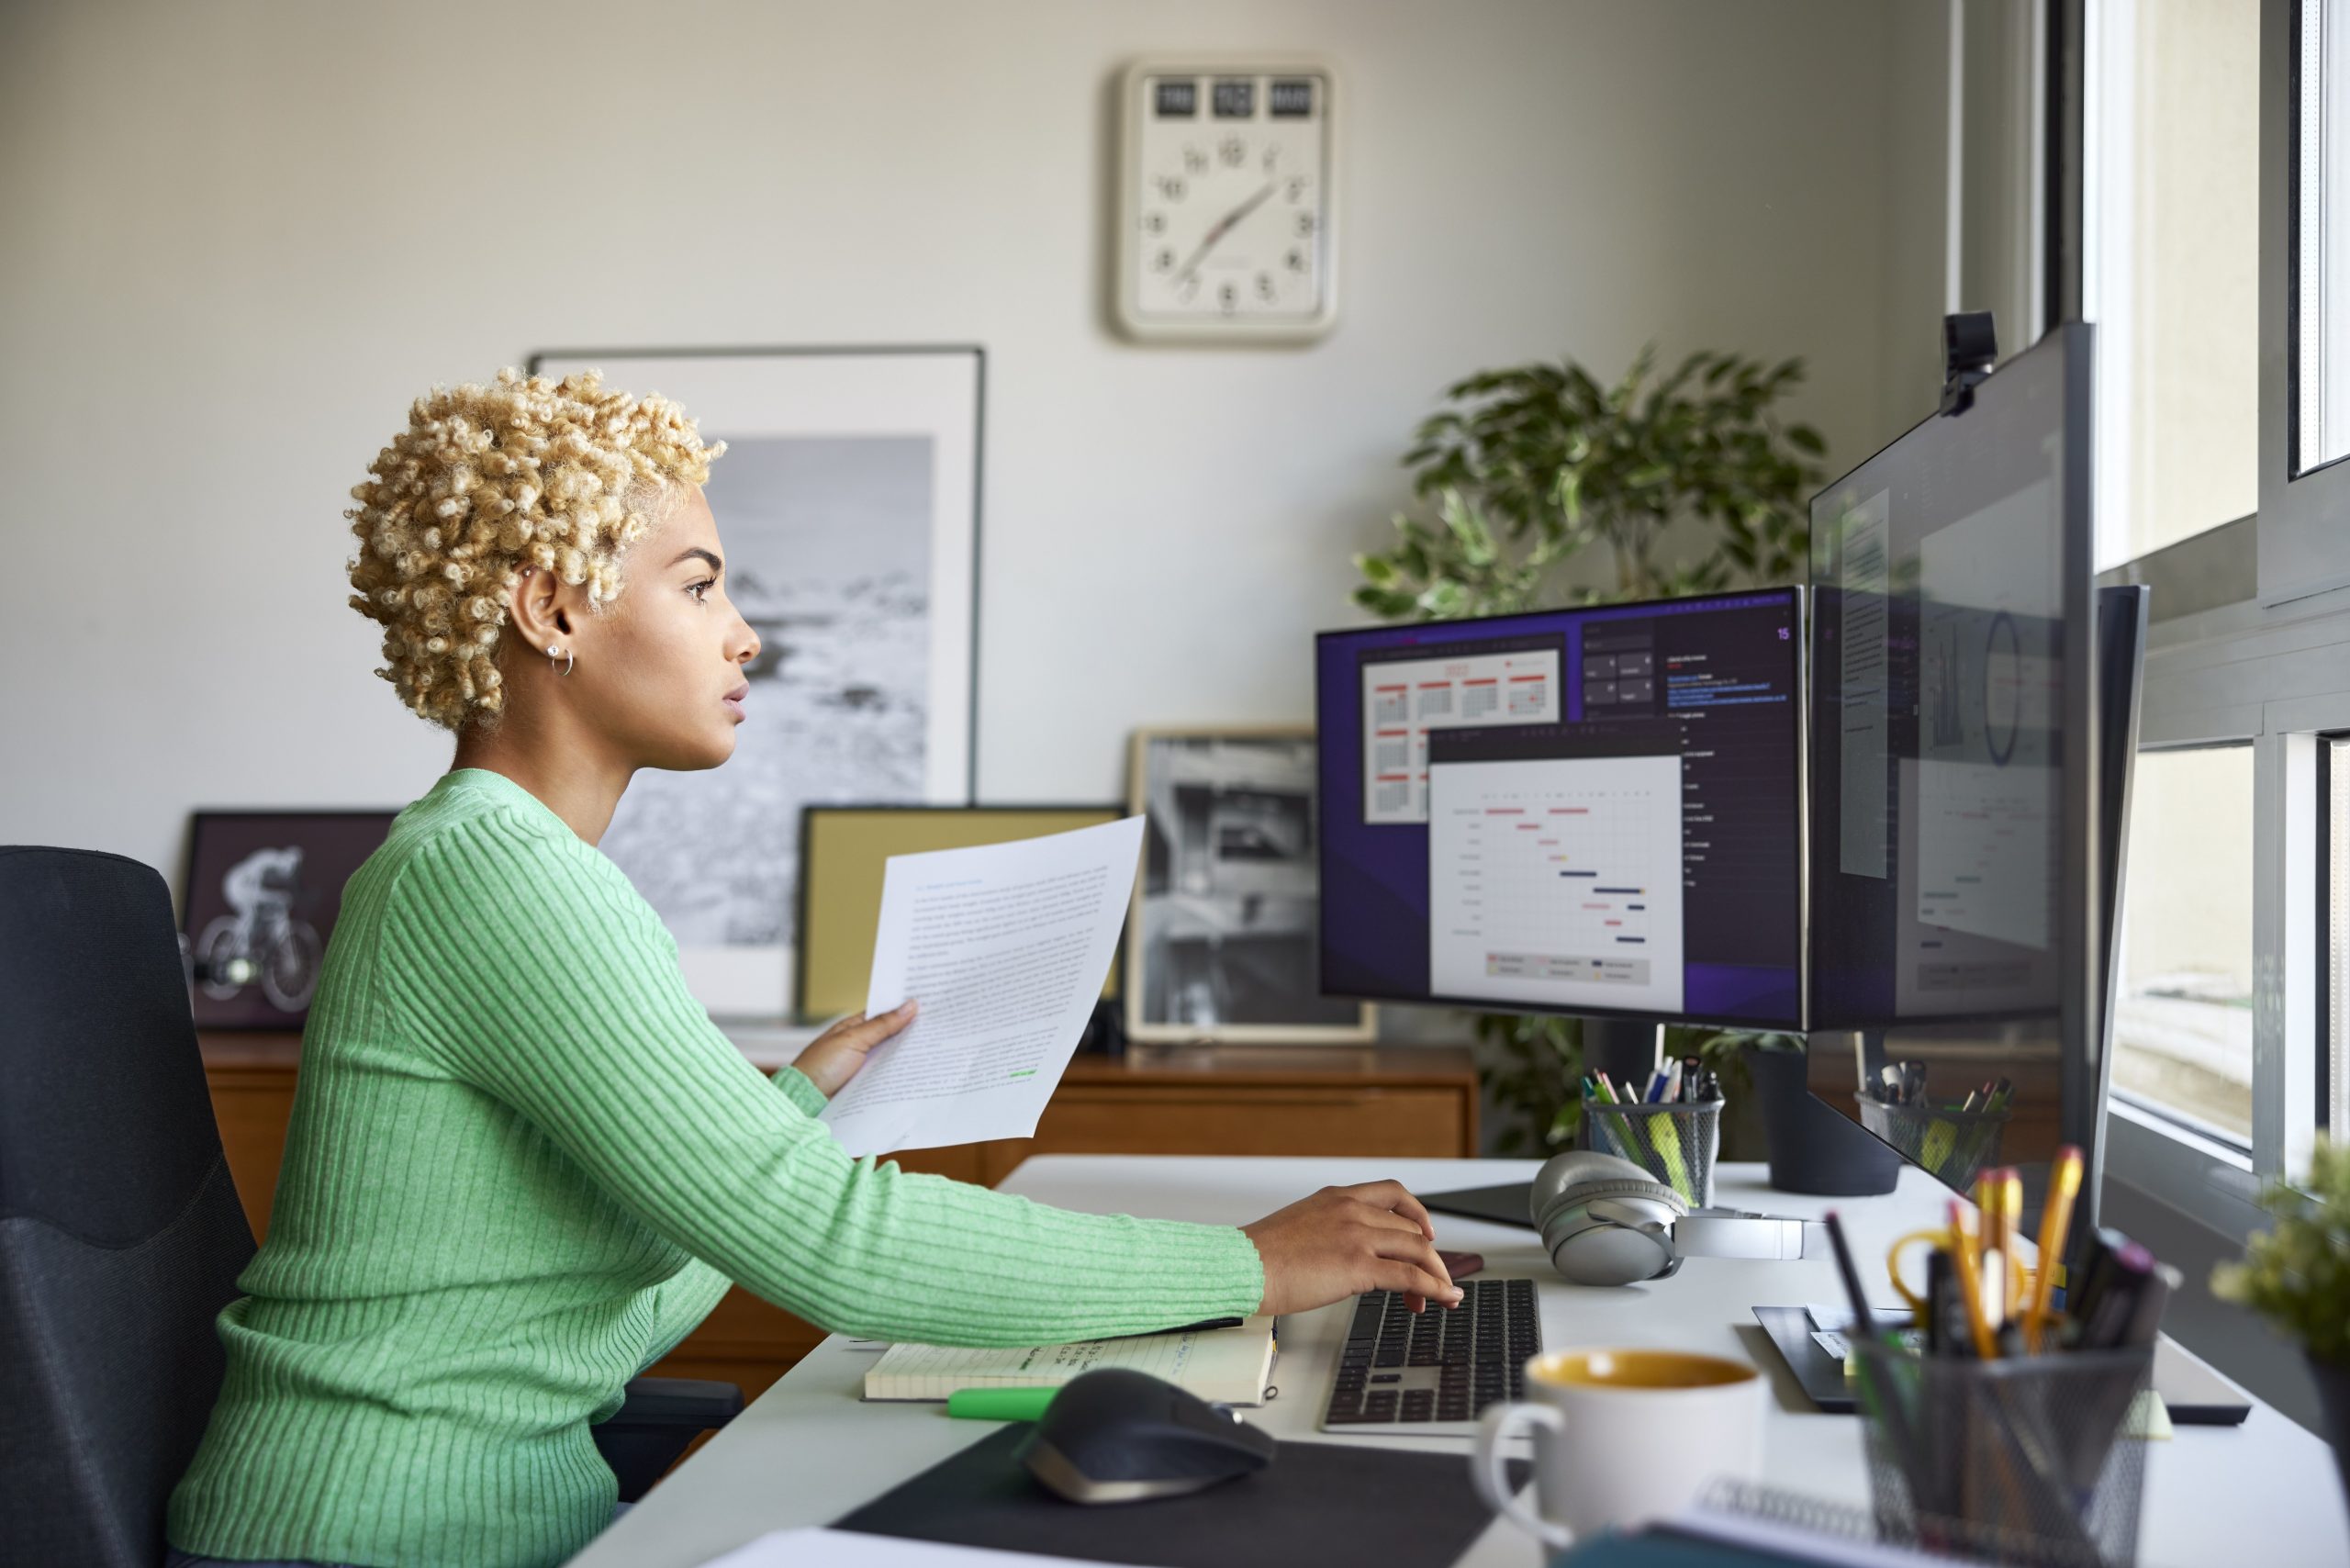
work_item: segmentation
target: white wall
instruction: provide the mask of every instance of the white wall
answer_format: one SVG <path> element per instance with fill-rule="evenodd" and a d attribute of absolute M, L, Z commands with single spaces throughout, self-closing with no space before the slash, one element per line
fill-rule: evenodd
<path fill-rule="evenodd" d="M 1379 543 L 1404 489 L 1394 458 L 1447 380 L 1473 368 L 1568 351 L 1611 373 L 1646 339 L 1809 359 L 1802 407 L 1847 465 L 1916 417 L 1931 399 L 1886 323 L 1940 312 L 1939 238 L 1941 150 L 1941 69 L 1876 0 L 1690 3 L 1125 3 L 561 5 L 40 4 L 0 9 L 0 840 L 108 847 L 177 872 L 187 812 L 196 806 L 402 804 L 446 767 L 449 745 L 376 679 L 377 630 L 345 606 L 346 494 L 417 395 L 556 346 L 976 341 L 990 351 L 978 776 L 988 799 L 1106 798 L 1121 790 L 1124 734 L 1137 722 L 1294 718 L 1309 713 L 1308 633 L 1351 621 L 1349 553 Z M 1312 48 L 1335 59 L 1345 100 L 1340 326 L 1306 350 L 1136 349 L 1102 325 L 1110 82 L 1125 56 L 1151 48 Z"/>

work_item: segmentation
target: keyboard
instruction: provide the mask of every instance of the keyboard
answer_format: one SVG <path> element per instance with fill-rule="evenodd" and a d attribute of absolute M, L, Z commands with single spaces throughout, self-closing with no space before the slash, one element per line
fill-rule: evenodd
<path fill-rule="evenodd" d="M 1421 1315 L 1409 1312 L 1403 1292 L 1379 1290 L 1359 1296 L 1319 1424 L 1324 1430 L 1421 1436 L 1473 1434 L 1481 1413 L 1491 1404 L 1523 1397 L 1523 1363 L 1542 1350 L 1534 1280 L 1475 1278 L 1457 1282 L 1466 1294 L 1460 1305 L 1449 1310 L 1432 1303 Z"/>

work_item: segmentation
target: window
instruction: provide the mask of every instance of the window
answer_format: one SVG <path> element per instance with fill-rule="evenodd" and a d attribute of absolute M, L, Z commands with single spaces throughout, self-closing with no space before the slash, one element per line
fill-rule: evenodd
<path fill-rule="evenodd" d="M 2324 1028 L 2326 1032 L 2325 1070 L 2328 1079 L 2322 1110 L 2333 1139 L 2350 1138 L 2350 740 L 2333 738 L 2326 743 L 2326 816 L 2329 864 L 2326 873 L 2326 913 L 2323 929 L 2326 945 Z"/>
<path fill-rule="evenodd" d="M 2217 1141 L 2249 1148 L 2253 1135 L 2254 1030 L 2255 754 L 2252 746 L 2237 745 L 2143 753 L 2133 778 L 2121 937 L 2121 983 L 2113 1023 L 2113 1090 Z"/>
<path fill-rule="evenodd" d="M 2350 105 L 2328 85 L 2350 81 L 2350 0 L 2301 0 L 2294 102 L 2293 386 L 2295 406 L 2292 472 L 2300 476 L 2350 454 L 2350 354 L 2329 342 L 2329 324 L 2350 320 Z"/>
<path fill-rule="evenodd" d="M 2132 559 L 2255 511 L 2258 504 L 2259 6 L 2207 0 L 2139 0 L 2101 8 L 2088 311 L 2098 329 L 2098 565 Z"/>

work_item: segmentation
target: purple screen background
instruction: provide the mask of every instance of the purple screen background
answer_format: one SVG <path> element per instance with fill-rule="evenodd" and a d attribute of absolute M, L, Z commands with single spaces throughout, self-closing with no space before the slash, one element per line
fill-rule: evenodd
<path fill-rule="evenodd" d="M 1581 627 L 1591 622 L 1747 610 L 1782 610 L 1793 616 L 1797 591 L 1780 589 L 1673 601 L 1324 633 L 1317 638 L 1315 677 L 1318 753 L 1322 991 L 1326 994 L 1408 1002 L 1442 1001 L 1428 994 L 1428 851 L 1426 827 L 1370 826 L 1362 820 L 1362 731 L 1359 666 L 1363 655 L 1542 633 L 1564 635 L 1562 675 L 1565 718 L 1583 720 Z M 1801 1011 L 1799 949 L 1786 965 L 1684 963 L 1683 1016 L 1697 1021 L 1798 1028 Z M 1793 946 L 1799 905 L 1792 877 L 1783 904 L 1754 913 L 1758 919 L 1784 921 Z M 1464 1005 L 1507 1011 L 1490 1000 L 1462 999 Z M 1792 778 L 1788 834 L 1796 833 Z M 1795 714 L 1789 711 L 1790 756 L 1794 756 Z"/>

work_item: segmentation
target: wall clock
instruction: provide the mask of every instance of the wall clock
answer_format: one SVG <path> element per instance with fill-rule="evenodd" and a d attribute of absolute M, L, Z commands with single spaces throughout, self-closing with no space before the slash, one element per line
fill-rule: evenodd
<path fill-rule="evenodd" d="M 1307 341 L 1327 332 L 1336 316 L 1333 74 L 1327 65 L 1295 56 L 1248 59 L 1168 55 L 1137 60 L 1124 75 L 1113 309 L 1121 329 L 1136 340 Z"/>

